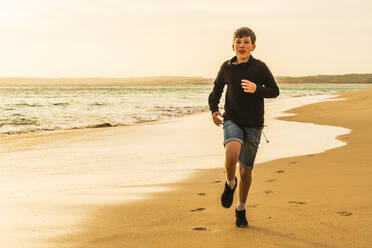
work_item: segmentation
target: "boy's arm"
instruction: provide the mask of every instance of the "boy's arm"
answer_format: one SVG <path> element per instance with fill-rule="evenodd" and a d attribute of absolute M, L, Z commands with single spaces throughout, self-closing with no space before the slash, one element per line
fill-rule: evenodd
<path fill-rule="evenodd" d="M 274 98 L 278 96 L 279 94 L 279 89 L 271 72 L 268 67 L 264 63 L 263 80 L 263 85 L 257 85 L 256 92 L 256 94 L 262 97 L 267 98 Z"/>
<path fill-rule="evenodd" d="M 224 88 L 225 82 L 223 75 L 223 65 L 222 65 L 217 76 L 217 77 L 214 82 L 214 86 L 212 91 L 209 96 L 208 100 L 210 111 L 213 113 L 217 111 L 218 111 L 218 105 L 220 101 L 221 96 Z"/>

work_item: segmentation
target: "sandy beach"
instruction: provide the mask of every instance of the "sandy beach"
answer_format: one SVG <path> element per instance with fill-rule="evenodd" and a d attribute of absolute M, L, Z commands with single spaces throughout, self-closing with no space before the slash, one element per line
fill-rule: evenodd
<path fill-rule="evenodd" d="M 12 195 L 6 194 L 7 188 L 3 186 L 3 219 L 12 218 L 11 225 L 1 224 L 2 239 L 10 247 L 225 247 L 241 245 L 252 247 L 369 247 L 371 242 L 372 201 L 369 196 L 372 189 L 370 142 L 372 134 L 368 131 L 371 121 L 371 90 L 343 92 L 336 100 L 306 105 L 289 111 L 290 116 L 280 117 L 273 111 L 269 113 L 267 133 L 270 143 L 261 142 L 262 150 L 253 173 L 253 183 L 248 196 L 247 215 L 250 227 L 241 230 L 235 227 L 234 208 L 225 209 L 220 206 L 219 200 L 225 178 L 223 163 L 222 130 L 212 125 L 208 112 L 162 123 L 158 122 L 132 127 L 109 128 L 13 136 L 1 140 L 0 163 L 11 166 L 29 168 L 29 176 L 10 174 L 14 177 L 2 184 L 13 190 Z M 133 164 L 130 177 L 115 172 L 127 161 Z M 28 184 L 36 191 L 25 196 L 25 192 L 15 187 L 20 182 Z M 155 164 L 161 168 L 150 175 L 146 174 L 148 167 Z M 338 136 L 336 141 L 331 141 L 333 129 L 342 134 Z M 286 106 L 296 107 L 296 98 L 292 99 Z M 33 216 L 25 220 L 26 211 L 31 209 Z M 298 127 L 288 130 L 291 124 L 300 123 Z M 53 169 L 39 170 L 51 164 Z M 289 134 L 297 138 L 286 140 Z M 9 234 L 9 230 L 19 230 L 19 232 Z M 54 190 L 48 192 L 48 185 Z"/>

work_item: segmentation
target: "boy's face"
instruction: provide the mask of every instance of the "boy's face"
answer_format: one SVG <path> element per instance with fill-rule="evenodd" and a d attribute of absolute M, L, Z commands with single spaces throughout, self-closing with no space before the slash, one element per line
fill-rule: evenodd
<path fill-rule="evenodd" d="M 252 44 L 251 37 L 249 36 L 245 36 L 241 38 L 236 38 L 233 44 L 232 45 L 233 50 L 235 53 L 238 59 L 243 60 L 244 60 L 250 57 L 251 52 L 255 50 L 256 46 L 255 44 Z"/>

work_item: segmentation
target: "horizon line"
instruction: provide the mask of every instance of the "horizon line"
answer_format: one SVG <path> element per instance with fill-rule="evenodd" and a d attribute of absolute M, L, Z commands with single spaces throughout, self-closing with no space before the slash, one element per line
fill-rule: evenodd
<path fill-rule="evenodd" d="M 106 76 L 102 76 L 88 77 L 90 76 L 82 77 L 72 77 L 68 76 L 64 77 L 53 77 L 33 76 L 35 77 L 20 76 L 0 77 L 0 79 L 132 79 L 153 78 L 182 78 L 209 79 L 213 79 L 213 77 L 195 76 L 189 76 L 165 75 L 163 76 L 138 76 L 120 77 Z M 290 77 L 294 78 L 305 77 L 326 76 L 337 76 L 358 75 L 372 75 L 372 71 L 371 73 L 356 73 L 334 74 L 316 74 L 300 76 L 293 76 L 283 75 L 273 76 L 276 77 Z"/>

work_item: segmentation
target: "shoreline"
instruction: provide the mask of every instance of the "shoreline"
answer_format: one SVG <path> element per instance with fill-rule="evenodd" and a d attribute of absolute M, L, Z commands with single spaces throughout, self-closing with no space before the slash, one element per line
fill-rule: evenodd
<path fill-rule="evenodd" d="M 0 154 L 3 153 L 25 151 L 37 149 L 40 149 L 40 145 L 44 145 L 55 142 L 55 139 L 60 140 L 68 139 L 71 137 L 84 136 L 107 131 L 112 129 L 134 128 L 151 125 L 158 125 L 180 121 L 185 118 L 195 115 L 207 114 L 210 111 L 202 111 L 183 115 L 179 117 L 174 117 L 169 119 L 148 121 L 128 124 L 107 126 L 91 127 L 78 127 L 62 129 L 48 130 L 33 131 L 5 134 L 0 134 L 0 146 L 1 144 Z M 287 99 L 304 98 L 317 96 L 320 98 L 314 101 L 327 101 L 328 98 L 337 96 L 340 93 L 335 93 L 331 94 L 322 94 L 303 96 L 298 96 L 286 97 L 281 99 L 283 102 Z M 279 115 L 283 115 L 285 113 L 281 110 L 276 111 L 275 117 L 270 116 L 269 118 L 265 117 L 265 119 L 270 119 L 275 118 Z M 299 103 L 300 105 L 311 104 L 311 100 L 310 103 L 306 102 Z M 35 138 L 39 142 L 33 142 Z M 267 105 L 271 103 L 266 103 Z"/>
<path fill-rule="evenodd" d="M 48 241 L 59 247 L 142 247 L 151 245 L 151 247 L 199 247 L 207 242 L 210 247 L 224 247 L 228 245 L 248 244 L 253 247 L 366 247 L 372 241 L 369 234 L 371 230 L 370 225 L 372 218 L 368 213 L 372 208 L 372 200 L 365 196 L 372 191 L 372 184 L 368 176 L 372 170 L 371 166 L 367 166 L 371 158 L 368 152 L 356 159 L 352 154 L 361 154 L 369 149 L 368 141 L 371 135 L 368 131 L 367 137 L 361 136 L 360 131 L 372 121 L 365 114 L 369 112 L 367 103 L 371 102 L 367 97 L 372 90 L 357 91 L 340 94 L 347 100 L 311 104 L 287 111 L 299 115 L 280 118 L 289 121 L 313 122 L 330 125 L 338 124 L 351 129 L 352 133 L 339 136 L 347 145 L 316 154 L 286 158 L 259 164 L 255 168 L 253 183 L 248 198 L 247 209 L 250 228 L 238 230 L 234 225 L 233 209 L 226 210 L 218 205 L 221 188 L 225 177 L 223 168 L 202 170 L 196 171 L 191 178 L 170 185 L 171 191 L 154 193 L 144 200 L 123 204 L 104 206 L 92 213 L 89 219 L 80 226 L 82 231 L 70 233 Z M 351 106 L 357 105 L 359 111 L 350 112 Z M 350 167 L 350 160 L 358 163 Z M 345 113 L 349 114 L 348 118 L 342 118 Z M 345 184 L 345 180 L 354 184 Z M 363 102 L 358 101 L 361 96 Z M 333 117 L 338 115 L 341 119 Z"/>

